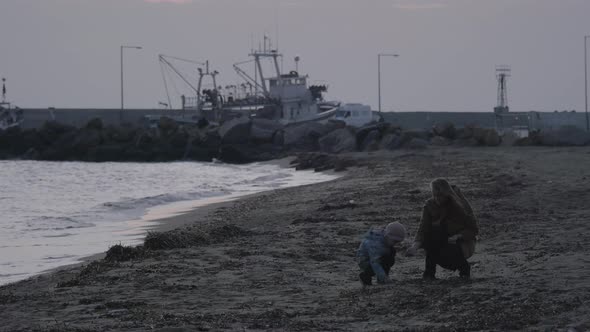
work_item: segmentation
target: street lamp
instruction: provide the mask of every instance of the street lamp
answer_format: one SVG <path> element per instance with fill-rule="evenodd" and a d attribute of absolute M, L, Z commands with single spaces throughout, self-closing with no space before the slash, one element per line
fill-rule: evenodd
<path fill-rule="evenodd" d="M 378 109 L 379 115 L 381 112 L 381 57 L 388 56 L 393 57 L 397 57 L 400 55 L 396 54 L 385 54 L 382 53 L 378 54 Z"/>
<path fill-rule="evenodd" d="M 590 131 L 590 125 L 588 111 L 588 79 L 587 58 L 588 58 L 587 51 L 587 41 L 590 36 L 584 36 L 584 58 L 585 78 L 585 109 L 586 123 L 587 131 Z"/>
<path fill-rule="evenodd" d="M 124 74 L 123 67 L 123 50 L 126 49 L 135 49 L 140 50 L 143 48 L 139 46 L 133 46 L 121 45 L 120 48 L 120 55 L 121 75 L 121 101 L 120 120 L 121 124 L 123 119 L 124 99 L 124 79 L 123 72 Z"/>

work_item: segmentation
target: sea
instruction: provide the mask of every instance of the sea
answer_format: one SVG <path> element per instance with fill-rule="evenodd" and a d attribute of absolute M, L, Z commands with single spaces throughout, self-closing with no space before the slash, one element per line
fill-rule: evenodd
<path fill-rule="evenodd" d="M 212 202 L 275 189 L 309 184 L 336 179 L 336 175 L 309 171 L 299 171 L 282 167 L 276 163 L 256 163 L 244 165 L 234 165 L 219 163 L 184 162 L 154 163 L 99 163 L 20 161 L 0 161 L 0 285 L 25 279 L 55 268 L 80 262 L 86 257 L 107 251 L 109 247 L 117 244 L 134 245 L 142 243 L 147 231 L 153 229 L 155 216 L 178 214 L 191 208 Z"/>

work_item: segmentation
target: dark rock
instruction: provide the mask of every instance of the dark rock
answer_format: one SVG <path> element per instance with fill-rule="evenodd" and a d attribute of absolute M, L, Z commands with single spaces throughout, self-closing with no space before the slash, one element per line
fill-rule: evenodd
<path fill-rule="evenodd" d="M 413 138 L 404 146 L 410 149 L 426 149 L 430 144 L 427 140 L 419 138 Z"/>
<path fill-rule="evenodd" d="M 375 129 L 368 133 L 360 143 L 359 150 L 362 151 L 374 151 L 379 149 L 380 134 L 379 130 Z"/>
<path fill-rule="evenodd" d="M 485 144 L 485 139 L 487 134 L 487 130 L 483 128 L 477 127 L 473 127 L 475 128 L 472 128 L 473 135 L 471 136 L 475 139 L 481 144 Z"/>
<path fill-rule="evenodd" d="M 21 152 L 17 154 L 23 153 L 29 148 L 23 145 L 22 138 L 22 130 L 18 127 L 12 127 L 5 130 L 0 130 L 0 150 L 7 156 L 4 158 L 10 158 L 14 156 L 15 152 Z"/>
<path fill-rule="evenodd" d="M 287 147 L 291 148 L 293 147 L 306 146 L 311 142 L 306 142 L 308 129 L 303 126 L 289 126 L 285 128 L 283 135 L 283 144 Z M 312 141 L 311 145 L 316 145 Z"/>
<path fill-rule="evenodd" d="M 99 118 L 95 118 L 91 120 L 86 124 L 86 129 L 101 130 L 103 129 L 103 123 L 101 119 Z"/>
<path fill-rule="evenodd" d="M 272 141 L 273 145 L 282 147 L 284 144 L 284 131 L 282 130 L 278 130 L 274 135 Z"/>
<path fill-rule="evenodd" d="M 574 126 L 563 126 L 558 129 L 554 130 L 542 130 L 540 138 L 542 145 L 553 146 L 582 146 L 590 144 L 590 133 L 584 130 Z"/>
<path fill-rule="evenodd" d="M 223 144 L 243 144 L 248 142 L 250 138 L 251 120 L 245 117 L 240 117 L 238 118 L 234 118 L 226 122 L 218 129 L 219 135 Z"/>
<path fill-rule="evenodd" d="M 189 134 L 184 131 L 180 130 L 176 132 L 171 136 L 169 141 L 172 146 L 178 148 L 185 148 L 187 145 L 189 138 Z"/>
<path fill-rule="evenodd" d="M 153 153 L 153 157 L 152 161 L 160 162 L 164 162 L 177 160 L 181 160 L 185 154 L 185 147 L 175 147 L 171 145 L 165 141 L 159 141 L 152 147 L 151 152 Z"/>
<path fill-rule="evenodd" d="M 202 138 L 202 140 L 200 146 L 205 147 L 211 150 L 218 150 L 221 145 L 222 141 L 218 131 L 215 129 L 211 129 L 213 130 L 208 130 Z"/>
<path fill-rule="evenodd" d="M 452 144 L 452 142 L 450 139 L 440 136 L 435 136 L 431 141 L 431 145 L 436 146 L 448 146 Z"/>
<path fill-rule="evenodd" d="M 206 118 L 202 117 L 204 118 L 200 118 L 197 123 L 197 127 L 200 129 L 206 128 L 209 124 L 209 122 Z"/>
<path fill-rule="evenodd" d="M 322 152 L 333 153 L 351 152 L 355 150 L 357 146 L 356 142 L 356 138 L 349 128 L 341 128 L 343 129 L 338 129 L 320 138 L 318 142 Z"/>
<path fill-rule="evenodd" d="M 407 131 L 403 131 L 400 136 L 401 144 L 402 145 L 406 147 L 408 143 L 414 139 L 419 139 L 424 141 L 428 141 L 431 137 L 431 133 L 427 131 L 423 130 L 411 130 Z"/>
<path fill-rule="evenodd" d="M 38 152 L 43 150 L 48 146 L 41 138 L 35 129 L 22 129 L 14 127 L 0 133 L 0 150 L 12 156 L 12 158 L 21 156 L 26 159 L 35 159 L 29 154 L 23 157 L 22 155 L 32 151 L 32 149 Z"/>
<path fill-rule="evenodd" d="M 340 158 L 335 161 L 334 166 L 334 171 L 337 172 L 346 171 L 349 167 L 353 167 L 358 166 L 358 162 L 356 160 L 352 159 L 340 159 Z"/>
<path fill-rule="evenodd" d="M 292 162 L 292 165 L 295 165 L 296 170 L 304 170 L 308 169 L 323 170 L 334 168 L 335 164 L 335 160 L 332 156 L 325 154 L 309 153 L 306 153 L 298 155 L 297 159 Z"/>
<path fill-rule="evenodd" d="M 106 253 L 105 260 L 111 262 L 123 262 L 128 261 L 142 257 L 145 253 L 143 246 L 136 247 L 117 245 L 113 245 L 115 246 L 110 247 Z"/>
<path fill-rule="evenodd" d="M 330 169 L 334 169 L 336 171 L 344 171 L 349 167 L 353 167 L 358 165 L 357 161 L 353 159 L 343 158 L 339 156 L 335 155 L 326 154 L 320 153 L 300 153 L 297 157 L 291 164 L 295 166 L 297 170 L 313 169 L 316 171 L 325 171 Z"/>
<path fill-rule="evenodd" d="M 373 123 L 360 128 L 356 131 L 356 138 L 358 146 L 358 150 L 363 151 L 367 150 L 368 145 L 373 142 L 367 142 L 368 144 L 364 144 L 368 136 L 372 135 L 378 142 L 388 130 L 392 126 L 388 123 Z M 372 150 L 376 150 L 379 148 L 376 143 Z M 374 135 L 376 131 L 377 135 Z"/>
<path fill-rule="evenodd" d="M 379 126 L 376 124 L 370 124 L 359 128 L 358 128 L 356 132 L 356 138 L 358 143 L 363 142 L 366 137 L 369 133 L 373 131 L 377 131 L 380 132 Z"/>
<path fill-rule="evenodd" d="M 283 127 L 278 121 L 265 119 L 253 119 L 250 134 L 252 141 L 259 143 L 267 143 L 272 142 L 274 136 L 276 132 L 282 130 Z"/>
<path fill-rule="evenodd" d="M 436 124 L 433 128 L 433 133 L 437 136 L 453 140 L 456 136 L 456 132 L 455 128 L 453 124 L 449 122 L 445 122 L 447 123 Z"/>
<path fill-rule="evenodd" d="M 524 138 L 520 138 L 514 141 L 513 145 L 516 146 L 529 146 L 534 145 L 533 140 L 529 137 L 522 137 Z"/>
<path fill-rule="evenodd" d="M 145 148 L 149 148 L 158 140 L 157 135 L 155 131 L 150 129 L 145 129 L 147 130 L 142 130 L 137 132 L 134 140 L 135 146 L 141 149 Z"/>
<path fill-rule="evenodd" d="M 165 136 L 170 135 L 175 132 L 178 128 L 179 127 L 178 123 L 174 120 L 168 117 L 161 117 L 158 122 L 158 127 L 161 133 Z"/>
<path fill-rule="evenodd" d="M 462 139 L 458 139 L 454 141 L 454 145 L 456 146 L 465 147 L 474 147 L 479 145 L 479 142 L 473 137 L 469 137 L 471 138 Z"/>
<path fill-rule="evenodd" d="M 143 149 L 135 146 L 134 146 L 127 148 L 125 151 L 125 160 L 132 161 L 151 161 L 155 160 L 154 154 L 151 149 L 147 148 Z"/>
<path fill-rule="evenodd" d="M 99 162 L 112 161 L 124 161 L 129 159 L 125 146 L 120 144 L 114 144 L 110 145 L 101 145 L 96 147 L 89 150 L 88 155 L 88 160 Z"/>
<path fill-rule="evenodd" d="M 102 132 L 104 141 L 111 143 L 127 143 L 133 141 L 133 138 L 136 136 L 137 130 L 136 128 L 129 126 L 107 126 Z"/>
<path fill-rule="evenodd" d="M 468 139 L 473 137 L 474 133 L 474 126 L 465 126 L 464 128 L 460 128 L 455 130 L 455 139 L 467 140 Z"/>
<path fill-rule="evenodd" d="M 486 131 L 485 129 L 485 134 L 483 140 L 483 144 L 487 146 L 497 146 L 501 144 L 501 138 L 498 133 L 495 129 L 487 129 Z"/>
<path fill-rule="evenodd" d="M 399 135 L 391 133 L 388 133 L 383 137 L 380 143 L 380 149 L 389 150 L 393 150 L 399 148 L 401 145 L 401 139 Z"/>
<path fill-rule="evenodd" d="M 55 142 L 61 136 L 67 133 L 73 132 L 77 129 L 72 126 L 66 125 L 53 121 L 46 121 L 39 131 L 39 136 L 45 143 L 49 145 Z"/>
<path fill-rule="evenodd" d="M 100 143 L 101 137 L 99 132 L 95 130 L 89 130 L 83 129 L 76 132 L 72 133 L 72 140 L 65 139 L 58 141 L 60 146 L 64 146 L 65 148 L 69 148 L 81 151 L 85 151 L 92 147 L 98 146 Z"/>
<path fill-rule="evenodd" d="M 280 150 L 272 144 L 260 144 L 256 145 L 246 144 L 223 144 L 220 149 L 219 155 L 219 159 L 225 162 L 239 164 L 274 159 L 280 154 Z"/>
<path fill-rule="evenodd" d="M 501 145 L 506 146 L 511 146 L 516 145 L 516 143 L 520 138 L 514 131 L 508 130 L 509 131 L 505 131 L 501 138 Z"/>
<path fill-rule="evenodd" d="M 337 129 L 341 129 L 346 127 L 346 123 L 342 121 L 336 120 L 330 120 L 324 125 L 326 129 L 325 135 L 326 134 L 333 131 Z"/>
<path fill-rule="evenodd" d="M 387 134 L 393 134 L 399 136 L 401 136 L 403 131 L 400 126 L 394 126 L 390 124 L 388 124 L 390 125 L 384 128 L 385 129 L 382 133 L 383 137 L 384 136 Z"/>
<path fill-rule="evenodd" d="M 307 151 L 315 151 L 319 149 L 319 142 L 320 137 L 324 136 L 334 131 L 332 125 L 325 125 L 315 122 L 309 122 L 301 124 L 293 125 L 285 127 L 283 136 L 284 146 L 289 149 Z"/>
<path fill-rule="evenodd" d="M 65 134 L 62 136 L 50 146 L 55 152 L 51 160 L 84 160 L 89 150 L 101 144 L 101 134 L 99 131 L 92 129 L 83 129 Z"/>
<path fill-rule="evenodd" d="M 39 151 L 38 151 L 34 148 L 30 147 L 21 157 L 22 159 L 29 160 L 35 160 L 39 159 L 40 155 Z"/>
<path fill-rule="evenodd" d="M 208 162 L 218 157 L 218 150 L 212 150 L 204 147 L 192 145 L 184 151 L 183 159 L 187 160 L 204 161 Z"/>

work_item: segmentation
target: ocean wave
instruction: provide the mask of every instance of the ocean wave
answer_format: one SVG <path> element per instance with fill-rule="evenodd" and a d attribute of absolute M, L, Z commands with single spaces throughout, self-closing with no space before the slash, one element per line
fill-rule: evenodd
<path fill-rule="evenodd" d="M 251 179 L 243 180 L 235 183 L 235 185 L 244 185 L 265 186 L 270 186 L 279 185 L 283 183 L 279 181 L 292 177 L 292 174 L 279 172 L 274 174 L 264 175 Z"/>
<path fill-rule="evenodd" d="M 71 229 L 86 228 L 93 227 L 96 225 L 94 223 L 83 221 L 70 217 L 61 217 L 45 216 L 41 216 L 27 223 L 29 228 L 27 229 L 30 231 L 61 231 Z"/>
<path fill-rule="evenodd" d="M 47 256 L 42 259 L 47 260 L 59 260 L 71 258 L 75 258 L 79 256 L 73 255 L 62 255 L 60 256 Z"/>
<path fill-rule="evenodd" d="M 42 237 L 47 238 L 55 238 L 66 237 L 71 236 L 76 234 L 68 233 L 61 233 L 63 234 L 59 234 L 45 235 Z"/>
<path fill-rule="evenodd" d="M 135 210 L 139 209 L 144 210 L 144 209 L 160 205 L 177 202 L 195 200 L 232 194 L 230 190 L 219 190 L 217 191 L 205 191 L 189 192 L 177 193 L 163 194 L 152 196 L 148 196 L 140 198 L 135 198 L 127 199 L 116 202 L 107 202 L 102 204 L 103 207 L 115 210 Z"/>

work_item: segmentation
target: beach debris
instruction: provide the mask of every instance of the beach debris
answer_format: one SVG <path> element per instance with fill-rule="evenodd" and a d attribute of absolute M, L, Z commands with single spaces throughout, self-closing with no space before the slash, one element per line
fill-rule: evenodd
<path fill-rule="evenodd" d="M 122 262 L 131 260 L 139 258 L 143 256 L 145 252 L 144 248 L 142 246 L 134 247 L 128 246 L 124 246 L 120 245 L 115 245 L 109 248 L 104 259 L 107 261 Z"/>
<path fill-rule="evenodd" d="M 184 248 L 201 245 L 210 243 L 209 242 L 208 236 L 203 232 L 196 230 L 192 230 L 190 231 L 177 229 L 175 230 L 164 232 L 148 232 L 148 233 L 144 241 L 144 247 L 149 250 L 159 250 L 180 248 Z"/>
<path fill-rule="evenodd" d="M 103 260 L 97 260 L 91 262 L 82 268 L 76 276 L 71 279 L 59 282 L 56 286 L 58 288 L 74 287 L 86 284 L 87 280 L 97 276 L 98 275 L 115 267 L 117 264 L 109 261 Z"/>
<path fill-rule="evenodd" d="M 349 167 L 358 166 L 358 161 L 350 158 L 346 158 L 334 155 L 318 153 L 302 153 L 298 154 L 297 158 L 291 162 L 291 166 L 294 166 L 298 170 L 314 169 L 314 171 L 319 172 L 326 171 L 332 169 L 337 172 L 344 171 Z"/>
<path fill-rule="evenodd" d="M 149 232 L 144 241 L 144 247 L 149 250 L 160 250 L 192 247 L 196 246 L 205 245 L 214 242 L 220 242 L 237 237 L 250 235 L 254 233 L 234 225 L 225 225 L 206 229 L 198 229 L 194 228 L 188 229 L 177 229 L 165 232 Z"/>

